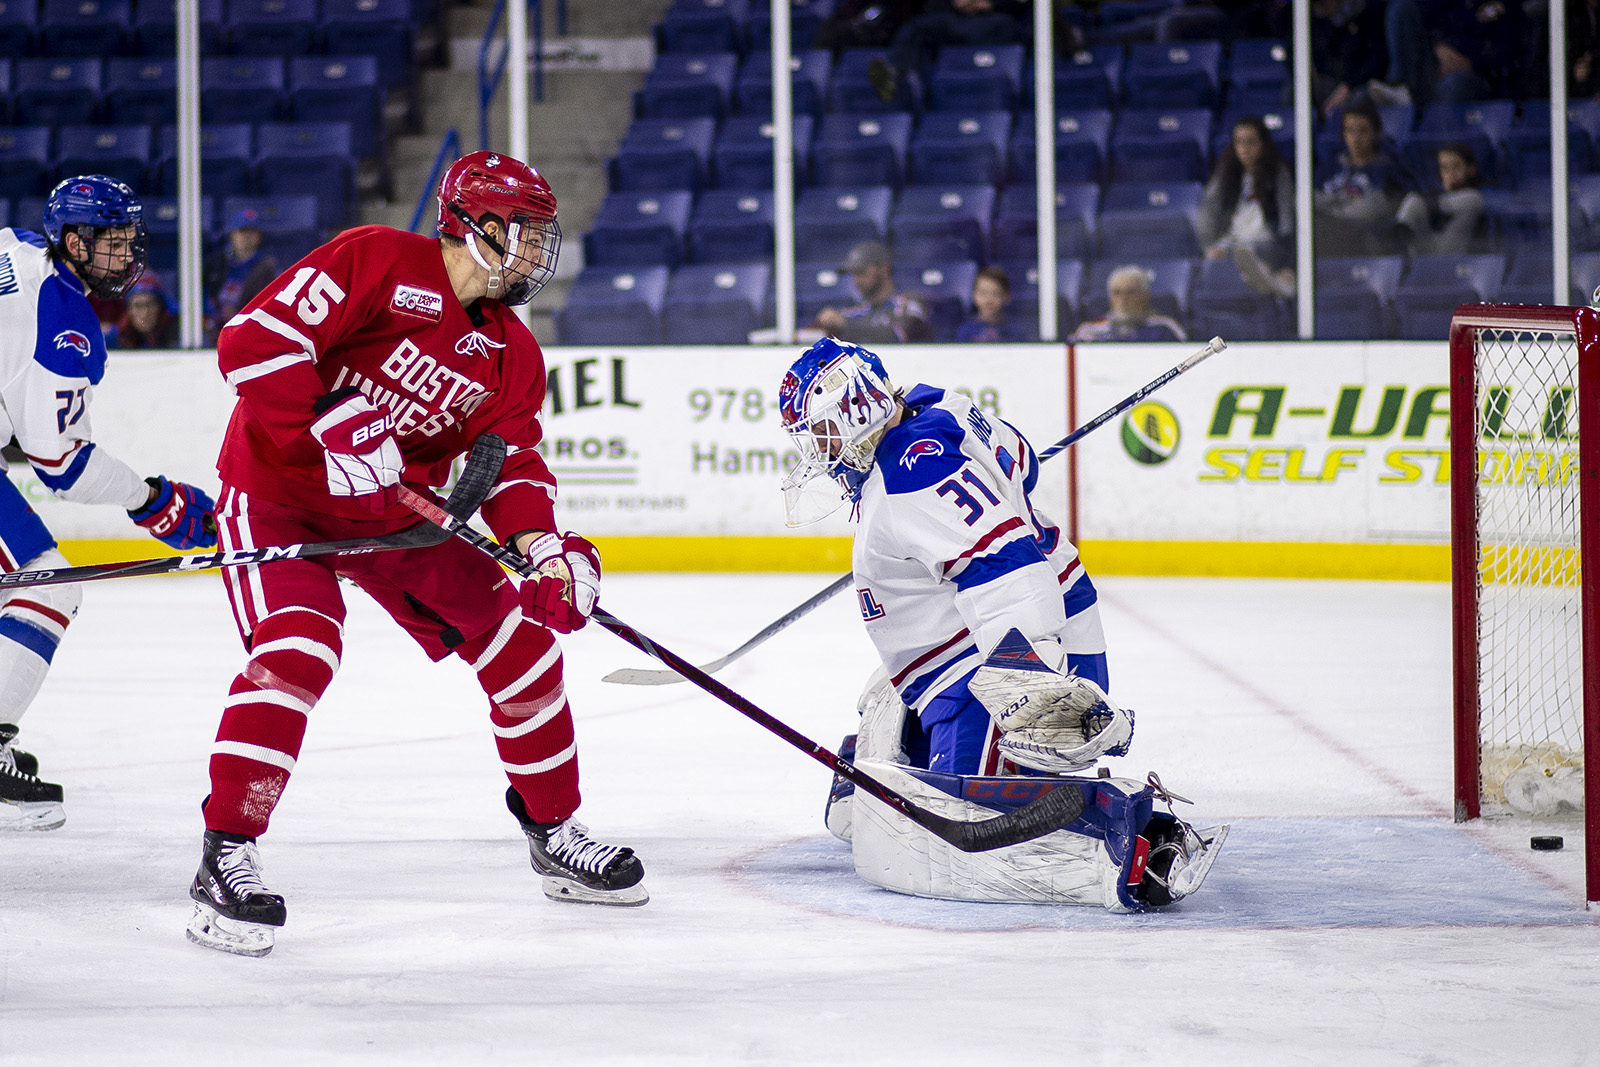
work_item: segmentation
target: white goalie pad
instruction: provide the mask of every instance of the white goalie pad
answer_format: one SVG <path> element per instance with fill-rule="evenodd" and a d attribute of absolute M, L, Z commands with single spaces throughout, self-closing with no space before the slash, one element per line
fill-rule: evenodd
<path fill-rule="evenodd" d="M 841 745 L 841 755 L 854 762 L 863 758 L 884 760 L 895 763 L 906 763 L 903 747 L 903 732 L 906 715 L 910 713 L 890 683 L 886 672 L 881 666 L 868 679 L 857 702 L 860 724 L 855 739 L 853 753 L 845 754 Z M 835 775 L 825 813 L 825 823 L 830 832 L 842 840 L 852 840 L 854 785 Z"/>

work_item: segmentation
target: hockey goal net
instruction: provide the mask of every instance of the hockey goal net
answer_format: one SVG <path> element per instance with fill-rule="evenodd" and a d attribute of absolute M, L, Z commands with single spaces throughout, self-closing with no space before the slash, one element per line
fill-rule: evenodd
<path fill-rule="evenodd" d="M 1458 308 L 1451 325 L 1451 471 L 1454 610 L 1455 809 L 1457 821 L 1493 814 L 1583 821 L 1587 902 L 1600 901 L 1600 313 L 1587 308 L 1471 305 Z"/>

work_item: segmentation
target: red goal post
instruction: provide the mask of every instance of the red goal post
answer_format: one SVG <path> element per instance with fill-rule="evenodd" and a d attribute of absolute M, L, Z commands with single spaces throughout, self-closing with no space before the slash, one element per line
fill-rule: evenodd
<path fill-rule="evenodd" d="M 1486 814 L 1567 815 L 1581 796 L 1587 902 L 1600 902 L 1600 311 L 1591 308 L 1468 304 L 1456 310 L 1450 329 L 1451 507 L 1454 658 L 1455 816 L 1459 822 Z"/>

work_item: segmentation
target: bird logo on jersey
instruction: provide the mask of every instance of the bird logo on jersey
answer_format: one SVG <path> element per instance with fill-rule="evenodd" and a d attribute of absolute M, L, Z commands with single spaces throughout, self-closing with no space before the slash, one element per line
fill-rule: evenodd
<path fill-rule="evenodd" d="M 923 438 L 912 443 L 906 450 L 901 460 L 901 464 L 907 469 L 912 469 L 921 456 L 944 456 L 944 449 L 942 443 L 934 439 Z"/>
<path fill-rule="evenodd" d="M 482 356 L 487 356 L 490 349 L 504 349 L 507 345 L 492 340 L 480 332 L 474 331 L 461 337 L 456 344 L 455 349 L 456 353 L 461 355 Z"/>
<path fill-rule="evenodd" d="M 72 349 L 81 357 L 87 357 L 91 351 L 91 345 L 87 336 L 80 332 L 73 330 L 65 330 L 55 336 L 54 343 L 56 349 Z"/>

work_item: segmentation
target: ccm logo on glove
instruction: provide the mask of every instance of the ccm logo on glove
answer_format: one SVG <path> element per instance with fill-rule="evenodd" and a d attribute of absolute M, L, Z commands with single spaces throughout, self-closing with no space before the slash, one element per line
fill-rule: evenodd
<path fill-rule="evenodd" d="M 144 507 L 129 510 L 130 517 L 153 536 L 170 547 L 182 550 L 211 547 L 216 543 L 214 501 L 197 487 L 158 476 L 145 479 L 155 490 L 154 497 Z"/>

